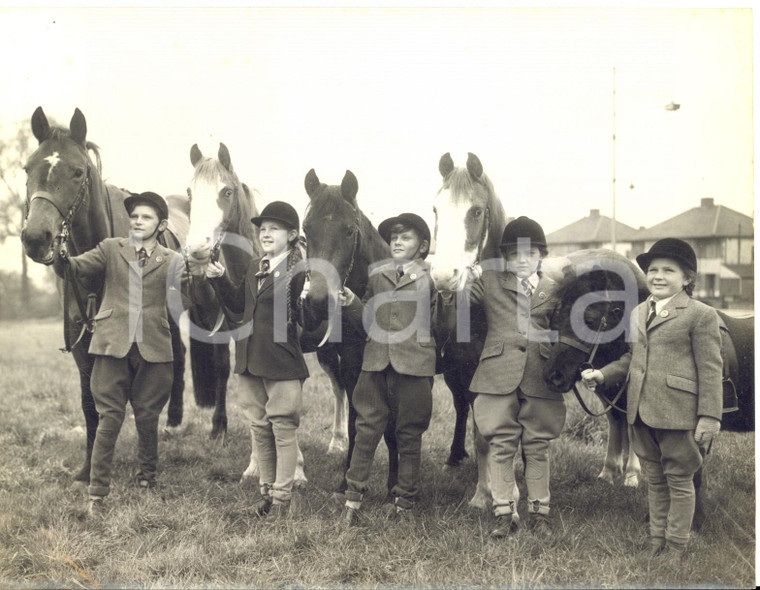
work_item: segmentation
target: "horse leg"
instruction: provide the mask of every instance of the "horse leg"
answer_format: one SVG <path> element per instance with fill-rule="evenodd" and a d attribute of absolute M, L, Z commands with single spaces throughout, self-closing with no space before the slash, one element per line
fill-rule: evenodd
<path fill-rule="evenodd" d="M 328 376 L 333 394 L 333 422 L 331 440 L 328 447 L 327 454 L 339 454 L 345 452 L 348 444 L 348 398 L 346 392 L 338 378 L 340 367 L 336 349 L 332 347 L 330 355 L 321 349 L 317 351 L 317 359 L 324 372 Z"/>
<path fill-rule="evenodd" d="M 243 473 L 241 477 L 240 483 L 243 483 L 249 480 L 254 480 L 258 485 L 259 475 L 259 469 L 257 459 L 256 445 L 253 427 L 251 424 L 250 428 L 251 450 L 249 464 L 245 471 Z"/>
<path fill-rule="evenodd" d="M 623 485 L 627 487 L 638 487 L 640 479 L 641 471 L 640 461 L 638 457 L 631 447 L 632 433 L 632 427 L 626 424 L 622 430 L 624 434 L 623 439 L 623 452 L 627 454 L 627 458 L 624 481 Z"/>
<path fill-rule="evenodd" d="M 79 372 L 81 396 L 81 405 L 85 420 L 86 430 L 86 455 L 85 462 L 74 477 L 75 481 L 89 484 L 90 478 L 90 470 L 92 450 L 99 421 L 99 415 L 96 409 L 90 386 L 90 377 L 95 358 L 87 353 L 90 337 L 89 332 L 72 352 Z"/>
<path fill-rule="evenodd" d="M 492 505 L 492 498 L 490 490 L 490 475 L 488 467 L 488 463 L 489 443 L 479 432 L 473 418 L 473 438 L 478 470 L 478 480 L 475 492 L 469 503 L 471 507 L 482 509 L 489 509 Z"/>
<path fill-rule="evenodd" d="M 213 344 L 213 362 L 215 369 L 215 375 L 216 379 L 215 388 L 215 397 L 214 412 L 212 418 L 212 427 L 211 438 L 220 440 L 222 446 L 226 445 L 226 440 L 228 421 L 226 410 L 227 388 L 228 381 L 230 374 L 230 352 L 229 343 Z"/>
<path fill-rule="evenodd" d="M 186 347 L 182 341 L 179 327 L 172 317 L 169 318 L 173 358 L 173 381 L 168 406 L 168 414 L 165 432 L 177 432 L 183 418 L 183 403 L 185 360 Z"/>
<path fill-rule="evenodd" d="M 466 393 L 454 379 L 450 382 L 444 374 L 445 381 L 451 392 L 456 414 L 455 428 L 448 459 L 446 461 L 446 465 L 451 466 L 458 466 L 465 458 L 469 457 L 465 447 L 467 421 L 469 414 L 469 404 L 466 397 Z"/>
<path fill-rule="evenodd" d="M 627 425 L 621 417 L 614 409 L 606 414 L 608 425 L 608 437 L 606 454 L 602 470 L 597 477 L 608 483 L 613 485 L 622 478 L 623 470 L 623 453 L 624 437 L 627 442 Z"/>
<path fill-rule="evenodd" d="M 296 470 L 294 478 L 294 487 L 301 488 L 305 486 L 308 482 L 304 469 L 304 458 L 297 438 L 296 437 L 297 453 L 297 461 Z"/>

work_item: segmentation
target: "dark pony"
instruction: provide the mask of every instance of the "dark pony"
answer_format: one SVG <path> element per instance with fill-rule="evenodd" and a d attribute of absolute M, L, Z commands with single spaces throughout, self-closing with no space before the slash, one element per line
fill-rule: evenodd
<path fill-rule="evenodd" d="M 593 358 L 592 366 L 599 368 L 620 357 L 628 348 L 623 327 L 630 327 L 630 315 L 637 304 L 646 299 L 648 294 L 643 274 L 632 261 L 608 249 L 574 251 L 564 258 L 546 259 L 545 272 L 559 283 L 557 294 L 560 304 L 552 320 L 552 329 L 557 331 L 559 339 L 552 347 L 544 372 L 546 383 L 553 391 L 564 392 L 576 386 L 582 366 Z M 722 430 L 754 430 L 754 318 L 733 318 L 717 311 L 726 329 L 722 331 L 724 362 L 728 368 L 727 376 L 738 388 L 739 410 L 723 414 Z M 640 463 L 630 448 L 630 432 L 625 417 L 626 399 L 620 384 L 604 384 L 594 389 L 607 411 L 609 433 L 606 457 L 599 478 L 610 483 L 622 483 L 628 486 L 638 486 Z M 694 524 L 698 529 L 704 518 L 704 498 L 703 473 L 701 469 L 695 476 L 697 499 Z M 597 294 L 597 302 L 574 309 L 575 303 L 589 294 Z M 572 323 L 575 313 L 576 327 L 581 324 L 588 333 L 579 336 Z M 604 333 L 620 328 L 621 333 L 614 338 L 603 338 Z M 628 299 L 621 296 L 628 285 Z M 627 460 L 623 468 L 626 453 Z"/>
<path fill-rule="evenodd" d="M 435 199 L 434 208 L 436 219 L 434 234 L 435 251 L 432 258 L 431 275 L 439 293 L 436 305 L 441 306 L 452 303 L 455 291 L 460 289 L 466 265 L 501 259 L 499 244 L 506 222 L 504 209 L 478 157 L 469 152 L 465 168 L 456 168 L 450 154 L 446 153 L 440 158 L 439 167 L 443 182 Z M 460 342 L 456 335 L 457 327 L 452 314 L 436 313 L 436 325 L 440 361 L 438 369 L 452 393 L 456 415 L 455 431 L 447 464 L 455 466 L 468 456 L 465 447 L 467 421 L 470 407 L 475 397 L 469 386 L 478 364 L 487 332 L 486 318 L 481 306 L 473 306 L 470 310 L 469 340 Z M 478 487 L 470 503 L 474 506 L 487 507 L 490 494 L 487 476 L 487 442 L 475 433 L 475 442 L 478 459 Z"/>
<path fill-rule="evenodd" d="M 76 255 L 88 251 L 105 238 L 129 235 L 128 215 L 122 203 L 128 192 L 104 182 L 101 175 L 101 161 L 97 145 L 86 140 L 87 128 L 84 115 L 76 108 L 68 129 L 51 126 L 41 107 L 37 107 L 32 117 L 32 132 L 40 144 L 24 166 L 27 176 L 27 195 L 24 227 L 21 238 L 26 254 L 36 262 L 47 265 L 58 264 L 58 252 L 61 241 L 65 239 L 70 255 Z M 89 301 L 91 310 L 100 304 L 103 285 L 71 280 L 64 283 L 59 280 L 58 285 L 64 304 L 64 333 L 66 343 L 72 342 L 71 351 L 79 370 L 82 407 L 85 417 L 87 436 L 86 462 L 75 476 L 76 481 L 88 482 L 92 448 L 98 423 L 98 416 L 90 388 L 90 379 L 94 358 L 87 353 L 92 334 L 84 328 L 83 310 L 77 302 L 77 298 Z M 182 396 L 184 388 L 184 347 L 177 327 L 170 316 L 174 362 L 174 379 L 169 405 L 167 427 L 176 427 L 182 422 Z M 170 210 L 169 229 L 163 236 L 167 246 L 176 249 L 187 228 L 187 201 L 182 197 L 167 197 Z M 96 155 L 96 163 L 90 157 L 90 151 Z"/>
<path fill-rule="evenodd" d="M 347 324 L 342 324 L 339 332 L 332 319 L 338 307 L 337 290 L 345 286 L 361 298 L 366 290 L 369 267 L 373 263 L 390 257 L 389 247 L 359 207 L 356 198 L 358 187 L 357 179 L 351 171 L 346 171 L 340 186 L 323 184 L 312 168 L 305 177 L 305 186 L 310 202 L 303 224 L 307 245 L 307 262 L 310 268 L 309 290 L 304 302 L 304 315 L 305 327 L 312 330 L 327 321 L 326 345 L 319 348 L 318 354 L 327 354 L 337 361 L 336 377 L 348 396 L 348 447 L 346 470 L 350 464 L 356 432 L 355 426 L 356 412 L 352 403 L 352 396 L 361 368 L 365 338 L 351 329 Z M 398 458 L 393 428 L 391 424 L 384 435 L 389 451 L 389 467 L 388 490 L 395 486 L 398 470 Z M 346 491 L 345 472 L 338 491 Z M 330 279 L 339 285 L 329 284 Z"/>

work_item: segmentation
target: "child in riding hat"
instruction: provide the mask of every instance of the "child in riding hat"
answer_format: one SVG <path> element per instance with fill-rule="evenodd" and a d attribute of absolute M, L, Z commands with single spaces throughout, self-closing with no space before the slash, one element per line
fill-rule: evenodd
<path fill-rule="evenodd" d="M 522 444 L 528 497 L 529 524 L 538 536 L 550 536 L 549 443 L 559 435 L 564 424 L 566 412 L 562 393 L 551 392 L 542 376 L 551 340 L 549 329 L 551 317 L 558 303 L 555 297 L 556 283 L 541 273 L 541 261 L 547 254 L 547 242 L 542 227 L 532 219 L 522 216 L 510 222 L 504 229 L 500 246 L 505 265 L 501 270 L 485 270 L 471 285 L 469 291 L 470 302 L 483 306 L 487 321 L 487 335 L 477 368 L 469 388 L 476 396 L 474 403 L 474 419 L 480 433 L 489 443 L 488 463 L 496 524 L 490 535 L 495 538 L 504 538 L 516 529 L 516 521 L 514 460 L 518 447 Z"/>
<path fill-rule="evenodd" d="M 242 314 L 243 325 L 251 326 L 247 336 L 237 341 L 235 371 L 239 376 L 240 404 L 252 426 L 260 472 L 260 496 L 253 508 L 258 516 L 283 517 L 289 512 L 297 463 L 298 450 L 296 436 L 302 405 L 302 384 L 309 374 L 299 342 L 295 311 L 304 281 L 304 273 L 293 275 L 292 268 L 302 258 L 297 245 L 300 225 L 298 214 L 292 206 L 282 201 L 275 201 L 267 205 L 260 215 L 250 220 L 259 228 L 259 241 L 264 255 L 251 261 L 240 285 L 233 285 L 219 262 L 210 262 L 205 273 L 218 285 L 224 304 L 233 312 Z M 286 304 L 286 325 L 279 321 L 275 304 Z M 280 288 L 286 289 L 285 298 L 280 293 Z"/>
<path fill-rule="evenodd" d="M 89 488 L 89 512 L 94 515 L 103 511 L 105 498 L 109 493 L 114 447 L 124 419 L 127 401 L 132 405 L 138 437 L 138 486 L 151 489 L 155 484 L 158 458 L 158 426 L 159 416 L 170 395 L 173 378 L 173 355 L 167 307 L 167 291 L 179 287 L 185 306 L 188 302 L 181 256 L 158 243 L 158 236 L 168 225 L 168 206 L 161 196 L 152 192 L 131 195 L 123 201 L 129 215 L 130 233 L 128 238 L 107 238 L 90 251 L 71 258 L 63 247 L 61 251 L 61 262 L 55 272 L 62 273 L 62 264 L 69 264 L 75 277 L 104 281 L 103 299 L 94 321 L 94 328 L 89 353 L 95 356 L 91 379 L 91 387 L 99 419 L 92 455 Z"/>
<path fill-rule="evenodd" d="M 430 332 L 430 303 L 433 291 L 428 264 L 424 262 L 430 247 L 430 232 L 425 220 L 411 212 L 384 220 L 377 229 L 391 248 L 392 260 L 371 270 L 364 299 L 360 300 L 346 287 L 343 299 L 345 319 L 367 333 L 361 373 L 355 388 L 352 402 L 357 413 L 355 445 L 346 477 L 348 485 L 343 520 L 349 526 L 356 524 L 363 496 L 367 490 L 371 467 L 377 446 L 389 423 L 395 426 L 399 460 L 398 482 L 392 489 L 396 515 L 408 516 L 418 497 L 420 473 L 422 435 L 428 428 L 432 410 L 432 388 L 436 362 L 436 343 Z"/>
<path fill-rule="evenodd" d="M 645 273 L 650 296 L 631 313 L 629 352 L 600 370 L 588 369 L 581 374 L 587 385 L 622 382 L 627 377 L 627 418 L 633 429 L 633 448 L 640 460 L 648 485 L 649 523 L 649 557 L 667 555 L 676 562 L 683 558 L 695 510 L 694 476 L 704 460 L 700 448 L 706 453 L 719 430 L 722 413 L 722 363 L 718 315 L 714 309 L 691 298 L 697 274 L 696 254 L 688 243 L 674 238 L 665 238 L 655 243 L 648 252 L 638 255 L 637 262 Z"/>

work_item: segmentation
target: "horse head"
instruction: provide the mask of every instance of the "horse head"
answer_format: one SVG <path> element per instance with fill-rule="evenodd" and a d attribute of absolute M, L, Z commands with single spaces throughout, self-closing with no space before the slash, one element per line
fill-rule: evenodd
<path fill-rule="evenodd" d="M 105 236 L 92 235 L 98 228 L 91 218 L 88 222 L 87 215 L 95 204 L 89 197 L 94 182 L 100 183 L 100 158 L 97 145 L 86 140 L 87 128 L 85 117 L 80 110 L 76 108 L 70 123 L 70 129 L 50 125 L 42 108 L 38 107 L 33 114 L 31 124 L 33 134 L 39 144 L 24 166 L 27 176 L 27 198 L 25 208 L 25 218 L 21 239 L 26 253 L 33 261 L 48 265 L 53 263 L 57 255 L 56 241 L 64 231 L 71 231 L 74 250 L 80 252 L 94 245 Z M 90 160 L 89 149 L 96 154 L 97 166 Z"/>
<path fill-rule="evenodd" d="M 499 255 L 498 245 L 506 222 L 503 207 L 488 176 L 484 173 L 482 164 L 476 155 L 469 153 L 465 168 L 456 168 L 450 154 L 446 153 L 440 159 L 438 168 L 444 181 L 434 200 L 435 226 L 433 238 L 435 249 L 431 262 L 431 275 L 437 290 L 442 291 L 453 290 L 464 270 L 468 266 Z"/>
<path fill-rule="evenodd" d="M 218 158 L 205 157 L 195 143 L 190 150 L 190 161 L 194 168 L 194 173 L 188 187 L 188 195 L 190 199 L 190 227 L 187 243 L 187 249 L 190 255 L 211 246 L 211 257 L 224 259 L 225 266 L 241 266 L 240 272 L 244 272 L 246 263 L 252 256 L 260 254 L 256 228 L 249 220 L 257 214 L 253 197 L 250 190 L 238 177 L 233 168 L 229 151 L 225 144 L 220 143 Z"/>
<path fill-rule="evenodd" d="M 354 174 L 347 169 L 340 185 L 328 185 L 320 181 L 315 171 L 311 169 L 305 176 L 305 189 L 310 201 L 303 224 L 303 229 L 307 245 L 307 257 L 310 269 L 310 282 L 307 303 L 314 320 L 326 320 L 330 307 L 337 305 L 337 292 L 346 285 L 359 296 L 363 295 L 368 274 L 368 265 L 375 260 L 389 257 L 388 247 L 360 209 L 357 202 L 358 182 Z"/>
<path fill-rule="evenodd" d="M 562 277 L 556 277 L 559 283 L 557 294 L 560 303 L 551 320 L 551 329 L 557 331 L 558 341 L 552 346 L 549 358 L 545 364 L 543 377 L 549 388 L 557 392 L 567 392 L 580 377 L 580 372 L 588 362 L 598 368 L 621 356 L 626 350 L 630 324 L 630 314 L 646 292 L 643 276 L 626 258 L 611 251 L 599 250 L 586 250 L 571 254 L 563 260 Z M 546 259 L 546 273 L 551 275 L 551 259 Z"/>

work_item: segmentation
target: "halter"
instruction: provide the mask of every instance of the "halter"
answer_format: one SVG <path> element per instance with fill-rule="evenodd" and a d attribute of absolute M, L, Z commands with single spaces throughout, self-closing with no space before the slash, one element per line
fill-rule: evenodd
<path fill-rule="evenodd" d="M 484 209 L 484 214 L 483 229 L 478 245 L 477 255 L 476 257 L 475 264 L 479 264 L 482 260 L 482 256 L 488 234 L 490 219 L 490 208 L 486 206 Z"/>
<path fill-rule="evenodd" d="M 86 163 L 86 174 L 78 191 L 77 196 L 65 215 L 62 210 L 62 207 L 51 198 L 37 192 L 26 204 L 24 219 L 26 222 L 30 211 L 32 202 L 36 199 L 41 199 L 50 203 L 58 212 L 62 218 L 61 231 L 58 237 L 62 237 L 67 238 L 70 232 L 70 226 L 74 216 L 89 194 L 89 189 L 91 184 L 90 169 L 89 159 Z"/>

